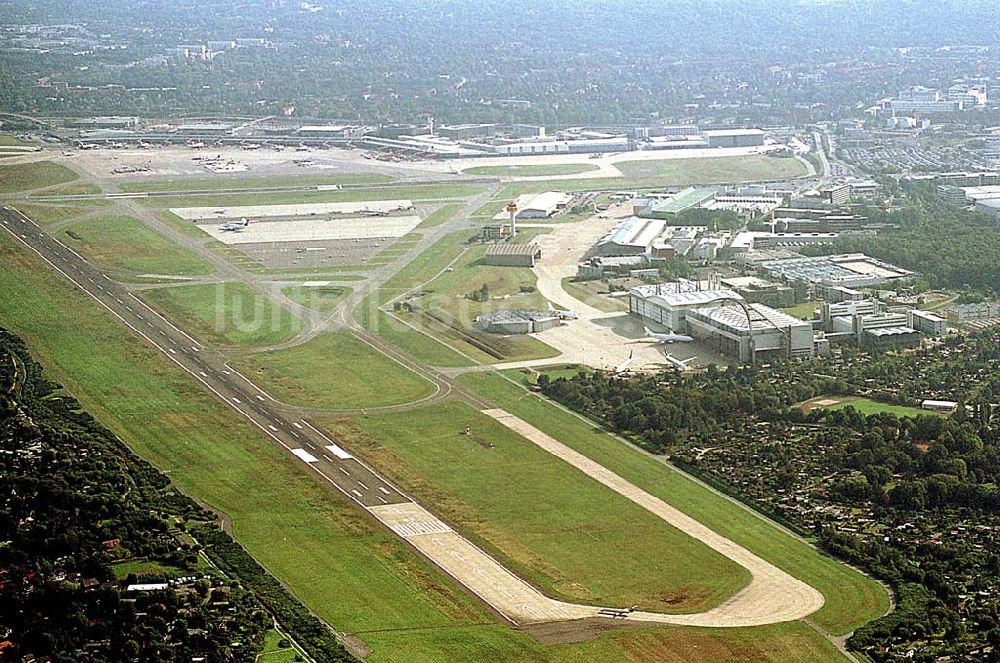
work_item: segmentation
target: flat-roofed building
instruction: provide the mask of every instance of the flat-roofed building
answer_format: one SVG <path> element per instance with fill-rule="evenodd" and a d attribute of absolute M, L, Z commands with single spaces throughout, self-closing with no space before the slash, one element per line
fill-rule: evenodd
<path fill-rule="evenodd" d="M 677 333 L 686 332 L 686 316 L 691 311 L 718 301 L 729 300 L 742 301 L 742 297 L 735 291 L 727 288 L 701 288 L 701 284 L 693 281 L 681 280 L 682 281 L 635 287 L 629 294 L 629 313 L 664 326 Z"/>
<path fill-rule="evenodd" d="M 537 260 L 541 258 L 541 248 L 534 242 L 521 243 L 501 242 L 496 242 L 487 247 L 484 259 L 485 264 L 493 266 L 528 267 L 534 267 Z"/>
<path fill-rule="evenodd" d="M 811 324 L 759 303 L 751 303 L 745 308 L 732 305 L 702 306 L 687 313 L 688 328 L 691 335 L 723 354 L 736 357 L 742 362 L 750 362 L 764 359 L 801 358 L 813 356 L 815 347 L 813 330 Z"/>
<path fill-rule="evenodd" d="M 947 320 L 929 311 L 912 310 L 908 312 L 908 325 L 918 331 L 931 336 L 936 337 L 944 335 L 947 329 Z"/>
<path fill-rule="evenodd" d="M 741 147 L 764 146 L 765 132 L 759 129 L 747 128 L 740 128 L 738 129 L 727 129 L 707 130 L 702 133 L 708 141 L 708 146 L 712 148 L 721 147 Z"/>
<path fill-rule="evenodd" d="M 523 205 L 519 202 L 519 208 L 516 214 L 517 219 L 549 218 L 566 207 L 572 201 L 573 195 L 566 193 L 553 191 L 541 193 L 524 202 Z"/>

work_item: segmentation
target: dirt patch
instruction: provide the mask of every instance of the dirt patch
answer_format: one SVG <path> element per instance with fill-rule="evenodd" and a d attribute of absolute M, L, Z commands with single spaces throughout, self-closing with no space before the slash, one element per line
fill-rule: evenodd
<path fill-rule="evenodd" d="M 373 650 L 362 640 L 356 636 L 343 634 L 339 638 L 340 642 L 351 655 L 360 660 L 364 660 L 367 656 L 371 654 Z"/>

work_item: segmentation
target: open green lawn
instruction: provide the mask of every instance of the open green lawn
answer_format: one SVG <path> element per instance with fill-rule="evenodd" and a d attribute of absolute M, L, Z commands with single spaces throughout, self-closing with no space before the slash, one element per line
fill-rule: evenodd
<path fill-rule="evenodd" d="M 435 504 L 445 519 L 505 556 L 524 576 L 551 592 L 571 601 L 595 602 L 604 605 L 637 605 L 645 609 L 664 612 L 698 612 L 717 605 L 750 582 L 749 572 L 466 404 L 447 402 L 425 408 L 390 414 L 362 416 L 354 421 L 364 434 L 328 421 L 325 427 L 423 503 Z M 462 434 L 467 425 L 475 438 Z M 629 563 L 620 564 L 624 553 Z"/>
<path fill-rule="evenodd" d="M 429 215 L 419 224 L 418 229 L 424 229 L 434 227 L 449 220 L 462 209 L 463 205 L 458 203 L 450 203 L 442 206 Z"/>
<path fill-rule="evenodd" d="M 165 358 L 137 340 L 100 307 L 53 272 L 39 259 L 0 233 L 0 318 L 4 326 L 26 337 L 34 353 L 53 376 L 138 453 L 166 472 L 182 491 L 231 516 L 235 536 L 317 614 L 341 630 L 359 634 L 374 650 L 370 662 L 457 663 L 488 661 L 499 663 L 600 663 L 686 661 L 690 663 L 842 661 L 818 634 L 798 622 L 754 629 L 648 629 L 621 631 L 578 645 L 541 646 L 528 634 L 499 625 L 465 594 L 328 487 L 318 481 Z"/>
<path fill-rule="evenodd" d="M 66 196 L 93 195 L 101 193 L 101 189 L 98 185 L 94 184 L 76 183 L 78 184 L 67 184 L 63 186 L 52 188 L 39 193 L 36 197 L 39 199 L 46 196 Z"/>
<path fill-rule="evenodd" d="M 605 312 L 620 312 L 628 310 L 628 302 L 626 298 L 617 298 L 613 299 L 593 292 L 587 288 L 587 284 L 575 281 L 573 277 L 565 277 L 562 281 L 562 287 L 570 295 L 588 305 Z M 604 289 L 608 289 L 605 284 Z"/>
<path fill-rule="evenodd" d="M 79 178 L 72 170 L 47 160 L 28 163 L 0 165 L 0 193 L 8 193 L 26 191 L 71 182 Z"/>
<path fill-rule="evenodd" d="M 889 606 L 889 594 L 881 585 L 858 572 L 820 553 L 804 542 L 785 533 L 769 521 L 751 512 L 667 465 L 627 447 L 589 422 L 572 414 L 494 373 L 478 373 L 461 376 L 460 382 L 640 487 L 821 591 L 826 599 L 825 605 L 810 618 L 832 634 L 842 635 L 885 613 Z M 520 377 L 520 373 L 510 372 L 513 377 Z"/>
<path fill-rule="evenodd" d="M 0 318 L 4 326 L 26 337 L 33 352 L 59 382 L 138 453 L 167 473 L 180 489 L 231 516 L 234 535 L 319 615 L 345 631 L 449 626 L 490 621 L 484 612 L 451 583 L 434 572 L 402 543 L 377 527 L 340 494 L 318 479 L 158 352 L 145 345 L 96 304 L 4 234 L 0 232 Z"/>
<path fill-rule="evenodd" d="M 197 177 L 162 179 L 127 182 L 120 185 L 121 190 L 127 192 L 155 192 L 232 190 L 262 188 L 321 186 L 326 185 L 383 184 L 395 181 L 394 177 L 388 175 L 373 173 L 359 173 L 327 176 L 308 176 L 288 175 L 268 177 L 253 176 L 249 177 Z"/>
<path fill-rule="evenodd" d="M 74 223 L 64 228 L 60 234 L 61 240 L 96 264 L 107 269 L 128 271 L 141 275 L 146 273 L 190 276 L 208 274 L 212 272 L 210 265 L 188 251 L 175 244 L 137 220 L 127 216 L 108 216 Z"/>
<path fill-rule="evenodd" d="M 661 178 L 663 185 L 717 184 L 793 178 L 805 175 L 807 171 L 801 162 L 791 157 L 775 157 L 763 155 L 712 157 L 702 158 L 624 161 L 614 164 L 626 178 L 641 178 L 652 177 Z"/>
<path fill-rule="evenodd" d="M 88 213 L 92 210 L 85 207 L 36 205 L 17 204 L 15 208 L 41 225 L 46 225 L 56 223 L 78 216 Z"/>
<path fill-rule="evenodd" d="M 284 342 L 295 336 L 302 328 L 301 321 L 287 310 L 277 305 L 268 298 L 257 294 L 241 283 L 227 282 L 214 284 L 182 285 L 141 291 L 138 295 L 181 328 L 207 344 L 223 346 L 268 346 Z"/>
<path fill-rule="evenodd" d="M 165 578 L 174 578 L 186 575 L 185 571 L 179 568 L 158 563 L 153 561 L 137 560 L 133 560 L 112 564 L 111 569 L 117 579 L 125 579 L 130 573 L 139 576 L 146 574 L 152 574 L 159 575 Z"/>
<path fill-rule="evenodd" d="M 884 413 L 893 414 L 899 417 L 910 417 L 936 415 L 941 417 L 941 413 L 914 407 L 882 403 L 870 399 L 859 397 L 821 396 L 804 402 L 798 406 L 806 411 L 820 408 L 834 410 L 839 410 L 850 406 L 863 415 L 868 415 Z"/>
<path fill-rule="evenodd" d="M 351 288 L 344 286 L 331 285 L 327 286 L 288 286 L 282 290 L 283 294 L 303 306 L 325 313 L 331 311 L 352 292 Z"/>
<path fill-rule="evenodd" d="M 4 134 L 0 136 L 0 146 L 5 147 L 24 147 L 33 146 L 35 143 L 23 140 L 15 135 Z"/>
<path fill-rule="evenodd" d="M 294 663 L 298 654 L 297 650 L 293 648 L 288 640 L 282 634 L 275 630 L 270 630 L 265 635 L 265 642 L 261 653 L 256 660 L 256 663 Z M 282 642 L 288 642 L 288 646 L 282 646 Z"/>
<path fill-rule="evenodd" d="M 280 350 L 243 355 L 234 362 L 237 367 L 281 402 L 309 407 L 340 409 L 384 406 L 412 402 L 434 394 L 433 385 L 348 332 L 323 333 L 302 345 Z"/>
<path fill-rule="evenodd" d="M 221 193 L 156 196 L 144 197 L 137 200 L 144 206 L 163 208 L 217 206 L 284 204 L 335 202 L 361 202 L 365 201 L 406 199 L 415 201 L 466 198 L 483 192 L 483 187 L 470 184 L 449 183 L 348 189 L 328 191 L 300 192 L 240 193 Z"/>
<path fill-rule="evenodd" d="M 558 164 L 507 165 L 495 166 L 481 166 L 464 169 L 462 173 L 470 175 L 507 176 L 525 177 L 532 176 L 554 176 L 571 175 L 600 170 L 600 167 L 594 164 L 576 163 Z"/>
<path fill-rule="evenodd" d="M 542 646 L 529 635 L 497 626 L 460 628 L 432 631 L 385 632 L 366 635 L 366 639 L 376 652 L 366 659 L 370 663 L 441 663 L 447 661 L 506 663 L 827 663 L 847 661 L 836 648 L 805 623 L 792 622 L 757 628 L 711 629 L 668 627 L 627 629 L 606 634 L 587 642 Z"/>
<path fill-rule="evenodd" d="M 809 321 L 813 319 L 815 315 L 815 311 L 819 306 L 817 302 L 804 302 L 790 307 L 781 308 L 780 310 L 788 314 L 803 320 Z"/>

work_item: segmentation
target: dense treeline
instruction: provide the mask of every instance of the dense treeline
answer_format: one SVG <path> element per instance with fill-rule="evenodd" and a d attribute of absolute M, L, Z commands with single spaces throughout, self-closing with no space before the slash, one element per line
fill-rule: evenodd
<path fill-rule="evenodd" d="M 1000 423 L 994 415 L 1000 369 L 1000 333 L 986 333 L 969 338 L 951 337 L 943 345 L 915 352 L 867 356 L 846 348 L 843 355 L 762 369 L 732 368 L 687 375 L 673 374 L 626 378 L 584 371 L 571 378 L 538 379 L 542 393 L 601 421 L 655 453 L 670 452 L 682 465 L 744 501 L 756 500 L 763 510 L 800 531 L 813 531 L 821 548 L 892 584 L 900 607 L 891 615 L 858 630 L 850 644 L 876 661 L 888 661 L 912 648 L 912 660 L 935 660 L 945 654 L 1000 662 L 1000 538 L 994 534 L 1000 527 Z M 892 403 L 914 405 L 919 398 L 953 396 L 960 404 L 952 416 L 924 415 L 901 417 L 886 412 L 864 415 L 850 406 L 837 410 L 800 408 L 798 403 L 819 396 L 863 395 Z"/>
<path fill-rule="evenodd" d="M 898 229 L 881 232 L 876 237 L 843 236 L 833 245 L 825 247 L 810 247 L 810 253 L 862 252 L 919 273 L 918 285 L 963 291 L 972 291 L 991 296 L 1000 295 L 1000 221 L 994 216 L 949 206 L 937 197 L 932 186 L 914 185 L 907 189 L 907 206 L 887 214 L 875 209 L 866 210 L 866 214 L 874 221 L 898 224 Z"/>
<path fill-rule="evenodd" d="M 98 424 L 55 384 L 46 379 L 20 340 L 0 328 L 0 660 L 47 657 L 60 661 L 189 661 L 201 655 L 208 661 L 254 661 L 275 616 L 290 619 L 285 627 L 322 661 L 351 660 L 329 631 L 314 618 L 310 624 L 295 612 L 306 612 L 259 567 L 245 579 L 239 574 L 250 567 L 233 564 L 229 576 L 221 576 L 199 557 L 200 543 L 188 533 L 189 525 L 216 548 L 233 547 L 246 556 L 214 523 L 216 517 L 173 488 L 168 478 L 129 451 L 121 441 Z"/>

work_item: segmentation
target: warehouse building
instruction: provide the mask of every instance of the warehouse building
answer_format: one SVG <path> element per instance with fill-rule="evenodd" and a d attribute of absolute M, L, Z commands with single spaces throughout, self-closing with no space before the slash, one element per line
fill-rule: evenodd
<path fill-rule="evenodd" d="M 683 211 L 697 207 L 705 206 L 713 201 L 717 193 L 717 189 L 709 188 L 699 188 L 689 187 L 665 199 L 653 200 L 637 214 L 643 218 L 649 218 L 671 220 Z"/>
<path fill-rule="evenodd" d="M 748 302 L 764 304 L 768 306 L 778 308 L 789 307 L 795 305 L 795 290 L 789 286 L 752 276 L 720 278 L 721 285 L 736 292 Z"/>
<path fill-rule="evenodd" d="M 762 304 L 752 303 L 745 308 L 731 305 L 702 306 L 687 312 L 688 329 L 692 336 L 721 353 L 738 358 L 742 362 L 791 358 L 803 358 L 813 356 L 817 349 L 811 324 Z"/>
<path fill-rule="evenodd" d="M 500 334 L 526 334 L 544 331 L 559 325 L 561 318 L 554 311 L 540 311 L 509 309 L 501 309 L 492 313 L 479 316 L 475 321 L 481 329 L 489 333 Z"/>
<path fill-rule="evenodd" d="M 686 319 L 689 312 L 722 300 L 731 300 L 742 301 L 742 297 L 735 291 L 727 288 L 702 289 L 700 283 L 686 280 L 675 282 L 643 286 L 632 289 L 629 294 L 629 312 L 647 321 L 651 321 L 664 326 L 676 333 L 682 333 L 687 330 Z"/>
<path fill-rule="evenodd" d="M 652 260 L 664 260 L 679 255 L 683 256 L 696 244 L 698 239 L 708 228 L 701 226 L 672 226 L 662 219 L 647 219 L 633 216 L 624 220 L 595 245 L 594 254 L 600 256 L 616 256 L 647 255 Z"/>
<path fill-rule="evenodd" d="M 493 266 L 520 267 L 534 267 L 537 260 L 541 259 L 541 250 L 537 243 L 533 242 L 521 243 L 497 242 L 487 247 L 484 259 L 485 264 Z"/>
<path fill-rule="evenodd" d="M 862 254 L 842 254 L 837 255 L 814 257 L 800 257 L 761 261 L 756 263 L 757 267 L 774 278 L 779 278 L 786 281 L 803 281 L 812 285 L 839 285 L 851 288 L 868 287 L 915 276 L 914 272 L 888 264 Z"/>
<path fill-rule="evenodd" d="M 559 192 L 546 192 L 535 195 L 519 197 L 516 202 L 518 209 L 516 213 L 517 220 L 530 219 L 549 218 L 567 207 L 574 197 L 570 194 Z"/>
<path fill-rule="evenodd" d="M 949 307 L 946 311 L 948 321 L 954 324 L 965 324 L 973 322 L 978 322 L 990 320 L 1000 317 L 1000 304 L 989 302 L 980 302 L 978 303 L 956 304 Z"/>
<path fill-rule="evenodd" d="M 718 130 L 707 130 L 702 133 L 707 140 L 709 148 L 726 148 L 764 146 L 765 132 L 759 129 L 720 129 Z"/>

